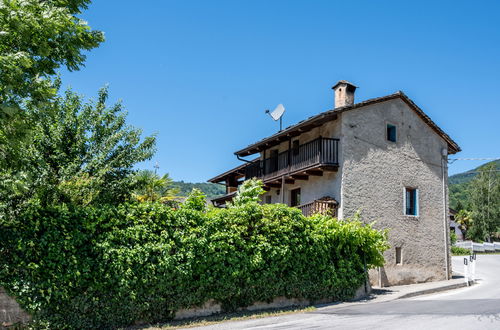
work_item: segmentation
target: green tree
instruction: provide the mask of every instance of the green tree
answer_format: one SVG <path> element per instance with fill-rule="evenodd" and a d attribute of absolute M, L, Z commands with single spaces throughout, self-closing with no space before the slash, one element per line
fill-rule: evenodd
<path fill-rule="evenodd" d="M 177 196 L 179 190 L 172 186 L 173 181 L 168 174 L 161 176 L 150 170 L 141 170 L 136 173 L 135 178 L 137 185 L 137 187 L 134 192 L 134 196 L 141 202 L 167 201 Z"/>
<path fill-rule="evenodd" d="M 240 185 L 238 189 L 237 193 L 229 207 L 235 207 L 243 205 L 251 202 L 255 203 L 259 203 L 261 201 L 260 196 L 265 192 L 262 181 L 254 178 L 253 179 L 247 180 Z"/>
<path fill-rule="evenodd" d="M 86 22 L 76 16 L 89 5 L 90 0 L 0 0 L 0 104 L 3 111 L 9 113 L 21 107 L 26 99 L 36 102 L 44 102 L 56 93 L 52 80 L 52 77 L 61 66 L 65 66 L 70 71 L 77 70 L 82 66 L 86 58 L 83 52 L 94 48 L 104 41 L 104 34 L 99 31 L 92 31 Z"/>
<path fill-rule="evenodd" d="M 479 172 L 471 183 L 469 191 L 470 195 L 470 202 L 474 224 L 469 232 L 472 239 L 481 240 L 491 241 L 492 234 L 495 233 L 500 225 L 500 175 L 494 164 L 489 164 L 479 169 Z"/>
<path fill-rule="evenodd" d="M 126 124 L 126 114 L 120 102 L 108 107 L 106 103 L 108 96 L 108 88 L 103 88 L 99 91 L 97 101 L 85 102 L 81 96 L 70 90 L 44 106 L 28 110 L 28 114 L 33 120 L 33 138 L 26 154 L 31 195 L 45 205 L 66 202 L 84 205 L 98 203 L 118 203 L 131 197 L 135 182 L 133 166 L 137 163 L 150 159 L 155 151 L 155 137 L 147 137 L 141 141 L 141 130 Z"/>
<path fill-rule="evenodd" d="M 7 207 L 3 201 L 14 202 L 27 191 L 26 181 L 28 174 L 21 169 L 25 166 L 23 154 L 30 139 L 31 125 L 28 121 L 25 110 L 29 106 L 35 107 L 43 105 L 56 95 L 57 87 L 53 79 L 57 69 L 64 67 L 71 71 L 77 70 L 83 66 L 86 57 L 84 52 L 94 48 L 104 41 L 104 34 L 99 31 L 92 31 L 86 22 L 77 17 L 89 4 L 91 0 L 0 0 L 0 209 Z"/>

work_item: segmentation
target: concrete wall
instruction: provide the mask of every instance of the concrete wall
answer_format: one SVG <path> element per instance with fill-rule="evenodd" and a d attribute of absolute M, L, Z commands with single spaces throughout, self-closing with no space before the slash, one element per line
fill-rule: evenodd
<path fill-rule="evenodd" d="M 441 150 L 447 147 L 446 143 L 399 98 L 381 103 L 342 113 L 341 141 L 343 157 L 342 168 L 342 182 L 340 212 L 345 217 L 351 216 L 359 209 L 362 213 L 363 220 L 367 222 L 377 221 L 375 228 L 390 228 L 389 237 L 390 249 L 385 254 L 386 264 L 380 273 L 371 270 L 371 279 L 373 284 L 378 284 L 379 275 L 382 279 L 382 285 L 394 285 L 446 279 L 446 253 L 449 253 L 449 244 L 445 244 L 445 234 L 449 236 L 449 225 L 444 226 L 445 212 L 448 208 L 447 200 L 443 201 L 442 168 Z M 413 187 L 418 189 L 419 216 L 404 215 L 404 187 Z M 386 126 L 388 122 L 397 126 L 397 143 L 386 140 Z M 396 266 L 395 247 L 402 248 L 402 264 Z M 445 187 L 447 187 L 447 171 L 445 171 Z"/>

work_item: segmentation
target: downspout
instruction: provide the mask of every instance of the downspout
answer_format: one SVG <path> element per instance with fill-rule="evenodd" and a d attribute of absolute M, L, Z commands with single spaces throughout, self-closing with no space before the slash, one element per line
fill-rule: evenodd
<path fill-rule="evenodd" d="M 449 242 L 447 233 L 448 231 L 448 213 L 446 199 L 446 188 L 445 171 L 445 167 L 447 155 L 447 149 L 443 148 L 442 151 L 442 188 L 443 198 L 444 228 L 444 241 L 445 255 L 445 259 L 446 279 L 449 280 L 449 255 L 448 250 L 449 252 L 448 246 Z"/>
<path fill-rule="evenodd" d="M 252 163 L 252 161 L 249 161 L 240 157 L 239 155 L 236 155 L 238 160 L 243 161 L 247 163 Z"/>

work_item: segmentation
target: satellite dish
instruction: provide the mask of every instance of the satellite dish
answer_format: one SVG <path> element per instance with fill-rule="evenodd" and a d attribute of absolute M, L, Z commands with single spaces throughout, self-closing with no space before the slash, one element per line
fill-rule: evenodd
<path fill-rule="evenodd" d="M 280 104 L 271 112 L 270 110 L 266 110 L 265 113 L 269 114 L 272 118 L 275 121 L 280 120 L 280 132 L 282 129 L 282 117 L 285 111 L 284 105 Z"/>

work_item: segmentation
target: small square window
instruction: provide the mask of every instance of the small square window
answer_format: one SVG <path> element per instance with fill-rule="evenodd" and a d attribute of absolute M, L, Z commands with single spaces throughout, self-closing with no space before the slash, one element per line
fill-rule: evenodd
<path fill-rule="evenodd" d="M 418 190 L 414 188 L 405 188 L 405 213 L 406 215 L 417 216 L 418 214 Z"/>
<path fill-rule="evenodd" d="M 386 134 L 387 140 L 392 142 L 396 142 L 397 131 L 396 130 L 396 126 L 391 124 L 387 124 L 387 130 Z"/>

